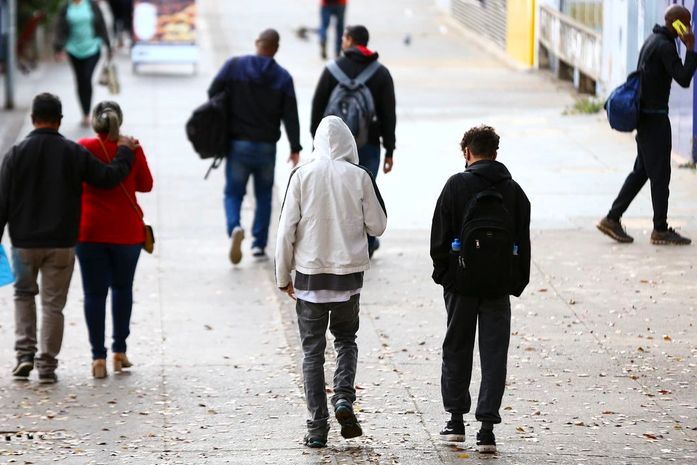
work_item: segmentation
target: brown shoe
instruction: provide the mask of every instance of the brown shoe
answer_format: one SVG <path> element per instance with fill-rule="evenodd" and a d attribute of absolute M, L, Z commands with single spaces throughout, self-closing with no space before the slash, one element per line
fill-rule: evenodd
<path fill-rule="evenodd" d="M 603 233 L 608 236 L 620 243 L 631 243 L 634 241 L 633 237 L 629 236 L 624 229 L 619 221 L 605 217 L 597 224 L 597 228 Z"/>
<path fill-rule="evenodd" d="M 672 228 L 669 228 L 665 231 L 658 231 L 654 230 L 651 235 L 651 243 L 655 245 L 690 245 L 692 241 L 688 238 L 682 236 L 678 233 Z"/>
<path fill-rule="evenodd" d="M 104 359 L 95 359 L 92 364 L 92 374 L 94 378 L 99 379 L 107 378 L 106 360 Z"/>
<path fill-rule="evenodd" d="M 114 372 L 121 372 L 125 368 L 129 368 L 133 366 L 129 360 L 125 353 L 113 353 L 113 362 Z"/>

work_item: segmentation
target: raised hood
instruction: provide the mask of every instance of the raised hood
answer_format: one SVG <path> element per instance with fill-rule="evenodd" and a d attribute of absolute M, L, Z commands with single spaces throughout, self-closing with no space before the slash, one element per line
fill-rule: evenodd
<path fill-rule="evenodd" d="M 359 162 L 357 148 L 353 134 L 342 120 L 336 116 L 327 116 L 321 121 L 315 135 L 313 157 L 335 160 L 341 160 L 356 164 Z"/>

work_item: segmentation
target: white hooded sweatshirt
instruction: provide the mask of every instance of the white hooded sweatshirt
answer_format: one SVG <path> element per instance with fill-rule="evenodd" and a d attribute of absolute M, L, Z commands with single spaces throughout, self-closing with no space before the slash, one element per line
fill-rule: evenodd
<path fill-rule="evenodd" d="M 312 160 L 296 168 L 291 174 L 281 213 L 275 257 L 276 279 L 279 288 L 285 288 L 291 281 L 291 273 L 293 269 L 307 275 L 326 274 L 346 275 L 367 270 L 370 264 L 368 253 L 367 235 L 380 236 L 386 228 L 387 215 L 382 198 L 371 174 L 364 168 L 358 165 L 358 155 L 355 140 L 349 129 L 341 119 L 335 116 L 328 116 L 323 119 L 316 132 Z"/>

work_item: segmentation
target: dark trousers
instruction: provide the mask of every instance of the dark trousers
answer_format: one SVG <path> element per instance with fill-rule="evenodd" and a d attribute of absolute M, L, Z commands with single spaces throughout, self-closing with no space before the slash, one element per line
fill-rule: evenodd
<path fill-rule="evenodd" d="M 133 13 L 133 0 L 109 0 L 109 4 L 112 12 L 113 20 L 113 32 L 115 37 L 119 37 L 121 32 L 126 32 L 130 33 L 132 31 Z"/>
<path fill-rule="evenodd" d="M 130 323 L 133 300 L 133 281 L 142 245 L 125 245 L 94 243 L 80 243 L 77 247 L 77 254 L 80 265 L 84 294 L 84 311 L 87 324 L 93 359 L 105 359 L 107 352 L 104 344 L 105 334 L 106 302 L 109 289 L 112 293 L 112 314 L 113 336 L 112 352 L 124 353 L 127 349 L 126 340 L 130 333 Z"/>
<path fill-rule="evenodd" d="M 654 218 L 653 216 L 654 229 L 658 231 L 664 231 L 668 228 L 667 219 L 669 192 L 669 185 L 671 173 L 671 160 L 672 140 L 670 120 L 667 114 L 642 114 L 639 123 L 636 139 L 638 152 L 633 170 L 626 179 L 607 216 L 612 219 L 619 220 L 646 182 L 650 180 Z"/>
<path fill-rule="evenodd" d="M 359 164 L 368 170 L 372 174 L 374 178 L 377 178 L 380 167 L 381 150 L 379 145 L 370 144 L 366 144 L 358 150 L 359 160 Z M 369 249 L 374 249 L 376 238 L 372 236 L 368 236 L 368 241 Z"/>
<path fill-rule="evenodd" d="M 71 64 L 75 75 L 77 90 L 82 111 L 84 116 L 89 116 L 91 105 L 93 90 L 92 80 L 94 72 L 100 58 L 100 51 L 94 55 L 83 59 L 77 58 L 69 54 L 68 55 Z"/>
<path fill-rule="evenodd" d="M 319 35 L 321 44 L 326 44 L 327 40 L 327 32 L 329 28 L 332 16 L 335 16 L 335 53 L 338 58 L 341 54 L 341 48 L 343 35 L 345 11 L 346 7 L 341 5 L 330 5 L 321 7 L 320 15 L 321 23 L 319 31 Z"/>
<path fill-rule="evenodd" d="M 308 432 L 312 435 L 324 436 L 328 431 L 328 412 L 324 370 L 326 339 L 326 332 L 328 327 L 334 337 L 334 346 L 337 353 L 336 368 L 333 381 L 334 395 L 331 402 L 334 406 L 338 400 L 343 399 L 353 403 L 356 398 L 354 385 L 357 365 L 358 350 L 356 342 L 356 335 L 359 328 L 359 303 L 360 295 L 354 295 L 348 302 L 316 304 L 298 299 L 296 306 L 300 336 L 304 355 L 303 362 L 303 370 L 305 393 L 309 417 L 307 421 Z"/>
<path fill-rule="evenodd" d="M 510 300 L 508 296 L 492 299 L 468 297 L 445 291 L 444 296 L 447 313 L 447 330 L 443 345 L 441 389 L 445 411 L 450 413 L 465 414 L 470 411 L 471 399 L 469 391 L 472 369 L 474 343 L 477 324 L 479 328 L 479 348 L 482 374 L 477 406 L 475 416 L 478 421 L 496 424 L 501 422 L 499 411 L 504 393 L 507 369 L 507 357 L 510 335 L 510 323 L 511 319 Z"/>

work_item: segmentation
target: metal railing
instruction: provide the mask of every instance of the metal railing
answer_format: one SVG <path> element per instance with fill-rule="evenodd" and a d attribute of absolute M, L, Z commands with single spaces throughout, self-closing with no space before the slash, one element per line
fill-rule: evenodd
<path fill-rule="evenodd" d="M 540 8 L 539 21 L 539 42 L 543 45 L 554 55 L 559 59 L 572 66 L 596 81 L 600 79 L 601 65 L 602 35 L 571 18 L 548 6 L 542 4 Z"/>

